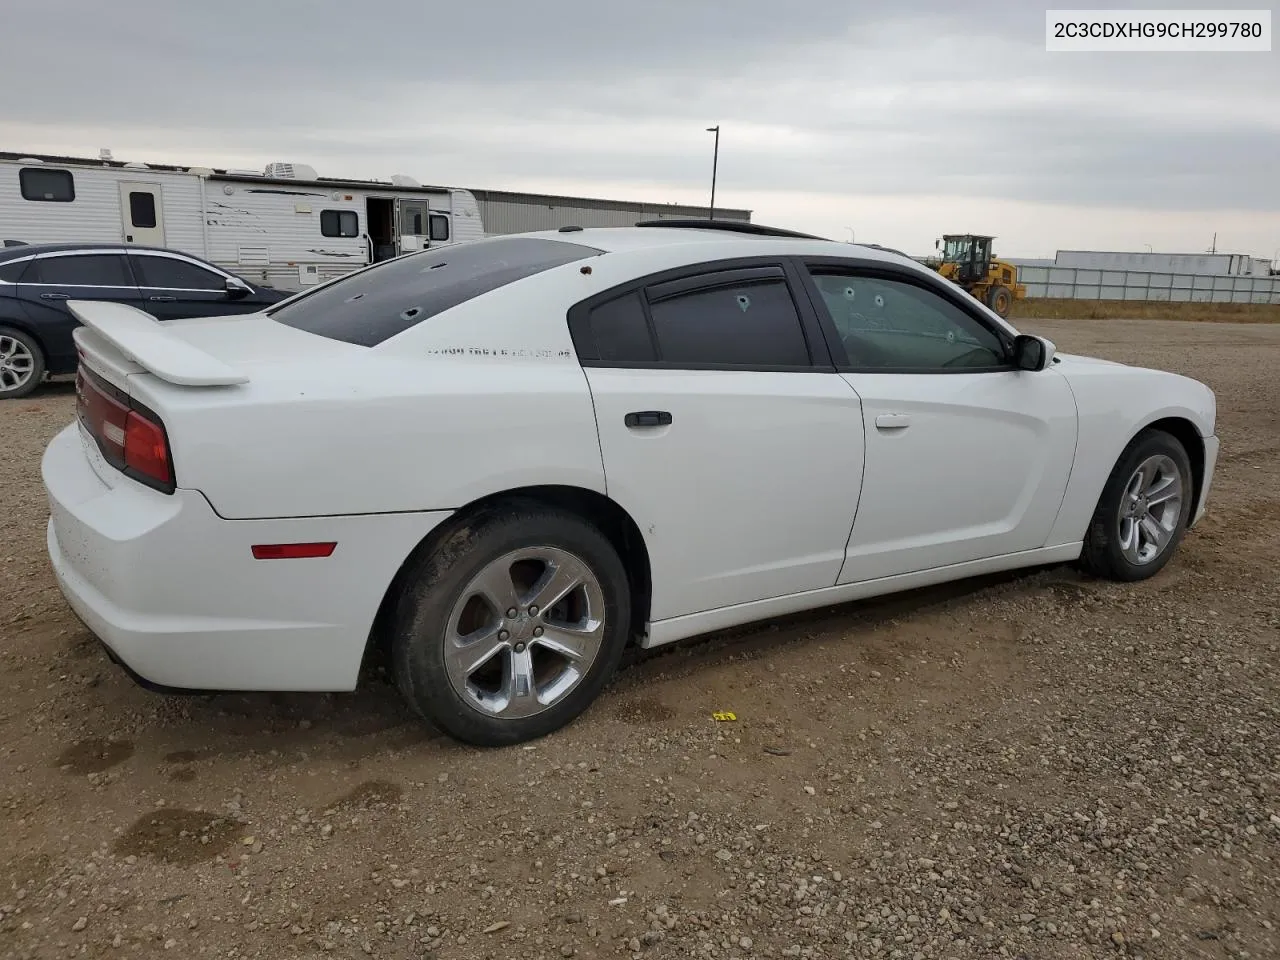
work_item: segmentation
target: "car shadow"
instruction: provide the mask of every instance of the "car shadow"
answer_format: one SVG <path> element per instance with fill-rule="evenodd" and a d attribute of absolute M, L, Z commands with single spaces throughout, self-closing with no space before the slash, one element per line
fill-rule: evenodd
<path fill-rule="evenodd" d="M 382 651 L 373 650 L 366 663 L 356 690 L 350 693 L 206 693 L 160 697 L 182 703 L 177 717 L 171 709 L 158 711 L 170 735 L 183 743 L 167 755 L 180 764 L 204 757 L 253 756 L 278 757 L 280 763 L 296 761 L 297 751 L 320 751 L 355 762 L 376 751 L 413 748 L 426 743 L 445 751 L 473 749 L 455 742 L 414 714 L 399 697 Z M 669 668 L 677 656 L 681 679 L 720 668 L 730 659 L 768 657 L 768 651 L 784 645 L 829 642 L 831 631 L 871 631 L 894 620 L 908 620 L 952 605 L 968 606 L 990 591 L 1022 582 L 1035 589 L 1049 589 L 1067 596 L 1091 594 L 1087 579 L 1070 567 L 1056 565 L 983 576 L 886 596 L 825 607 L 703 635 L 653 649 L 629 648 L 618 673 L 600 697 L 604 704 L 623 687 L 631 694 L 663 686 L 673 678 Z"/>

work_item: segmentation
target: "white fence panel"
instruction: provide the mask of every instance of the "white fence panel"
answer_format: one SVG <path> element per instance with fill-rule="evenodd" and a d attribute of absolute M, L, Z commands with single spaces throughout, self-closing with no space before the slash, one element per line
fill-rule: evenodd
<path fill-rule="evenodd" d="M 1280 304 L 1280 276 L 1220 276 L 1089 268 L 1025 266 L 1018 268 L 1018 281 L 1026 286 L 1028 298 L 1172 302 L 1192 302 Z"/>

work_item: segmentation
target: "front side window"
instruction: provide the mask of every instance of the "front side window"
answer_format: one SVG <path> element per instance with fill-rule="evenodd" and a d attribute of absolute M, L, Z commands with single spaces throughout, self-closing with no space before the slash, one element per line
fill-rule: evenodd
<path fill-rule="evenodd" d="M 465 301 L 547 270 L 598 255 L 603 251 L 580 244 L 511 235 L 438 248 L 389 259 L 284 302 L 268 314 L 278 322 L 314 334 L 362 346 L 373 346 Z"/>
<path fill-rule="evenodd" d="M 320 216 L 321 234 L 326 237 L 356 237 L 359 233 L 358 215 L 355 211 L 343 210 L 322 210 Z"/>
<path fill-rule="evenodd" d="M 161 256 L 134 255 L 133 262 L 138 275 L 138 282 L 140 287 L 186 290 L 215 291 L 225 290 L 226 280 L 223 276 L 184 260 Z"/>
<path fill-rule="evenodd" d="M 128 287 L 134 285 L 123 256 L 116 254 L 93 254 L 95 255 L 52 256 L 35 259 L 23 278 L 24 283 L 50 285 Z"/>
<path fill-rule="evenodd" d="M 865 275 L 849 270 L 814 268 L 811 275 L 848 357 L 848 364 L 856 369 L 951 370 L 971 368 L 986 369 L 1006 366 L 1005 346 L 996 334 L 963 310 L 929 289 L 900 280 Z"/>
<path fill-rule="evenodd" d="M 29 201 L 64 202 L 72 202 L 75 198 L 74 179 L 71 171 L 39 168 L 22 168 L 19 173 L 20 187 L 22 198 Z"/>
<path fill-rule="evenodd" d="M 810 367 L 810 357 L 798 313 L 785 280 L 779 277 L 698 289 L 651 303 L 650 309 L 661 361 L 665 365 L 722 365 L 764 367 Z"/>

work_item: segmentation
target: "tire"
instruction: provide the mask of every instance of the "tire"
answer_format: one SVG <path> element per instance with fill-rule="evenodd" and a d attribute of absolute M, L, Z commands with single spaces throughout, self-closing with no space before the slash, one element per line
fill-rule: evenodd
<path fill-rule="evenodd" d="M 1123 451 L 1104 488 L 1086 534 L 1080 565 L 1086 572 L 1099 577 L 1125 582 L 1139 581 L 1155 575 L 1168 563 L 1183 537 L 1193 506 L 1194 485 L 1189 457 L 1182 443 L 1170 434 L 1159 430 L 1148 430 L 1135 437 Z M 1179 491 L 1175 503 L 1172 498 L 1148 504 L 1151 498 L 1170 493 L 1168 488 L 1160 485 L 1176 476 Z M 1137 475 L 1141 468 L 1148 472 L 1140 481 Z M 1157 527 L 1158 541 L 1152 537 Z"/>
<path fill-rule="evenodd" d="M 46 363 L 43 351 L 35 338 L 24 332 L 10 327 L 0 325 L 0 400 L 17 399 L 28 396 L 40 385 L 44 378 Z"/>
<path fill-rule="evenodd" d="M 478 746 L 502 746 L 539 738 L 570 723 L 592 703 L 616 669 L 628 640 L 631 604 L 627 572 L 613 547 L 601 532 L 574 513 L 521 500 L 489 508 L 463 519 L 431 550 L 410 561 L 393 614 L 391 644 L 392 667 L 401 695 L 420 716 L 456 739 Z M 554 572 L 580 584 L 549 609 L 536 609 L 535 601 L 553 599 L 555 590 L 538 590 Z M 517 674 L 530 678 L 533 695 L 518 696 Z M 514 617 L 497 608 L 509 604 L 518 611 Z M 581 656 L 575 660 L 556 650 L 576 650 Z M 458 637 L 485 637 L 462 644 Z"/>
<path fill-rule="evenodd" d="M 1011 309 L 1012 301 L 1011 291 L 1005 286 L 996 284 L 990 288 L 987 295 L 987 305 L 1002 318 L 1007 318 Z"/>

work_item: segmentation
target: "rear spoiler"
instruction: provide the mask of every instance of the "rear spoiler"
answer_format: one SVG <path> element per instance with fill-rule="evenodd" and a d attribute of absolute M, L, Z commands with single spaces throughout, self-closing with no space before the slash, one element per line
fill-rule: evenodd
<path fill-rule="evenodd" d="M 250 380 L 247 375 L 168 331 L 155 317 L 135 307 L 115 302 L 69 300 L 67 306 L 73 315 L 123 354 L 125 358 L 136 363 L 159 378 L 174 384 L 189 386 L 212 386 L 241 384 Z"/>

